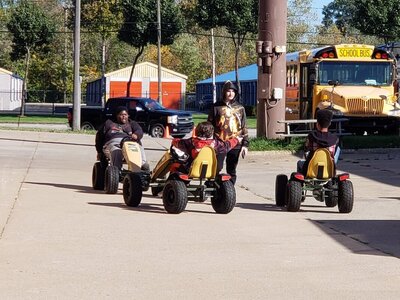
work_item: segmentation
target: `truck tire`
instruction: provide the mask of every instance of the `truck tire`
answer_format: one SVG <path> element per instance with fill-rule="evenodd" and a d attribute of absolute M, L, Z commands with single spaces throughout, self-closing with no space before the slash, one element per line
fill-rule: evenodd
<path fill-rule="evenodd" d="M 83 122 L 81 126 L 81 130 L 95 130 L 95 128 L 90 122 L 84 121 L 86 122 Z"/>
<path fill-rule="evenodd" d="M 101 162 L 97 162 L 93 165 L 92 176 L 92 186 L 94 190 L 104 190 L 105 172 L 105 168 L 104 168 L 102 163 Z"/>
<path fill-rule="evenodd" d="M 284 207 L 286 203 L 286 194 L 288 179 L 287 175 L 283 174 L 280 174 L 276 176 L 275 187 L 275 201 L 277 206 L 280 207 Z"/>
<path fill-rule="evenodd" d="M 348 180 L 344 180 L 346 181 L 340 181 L 338 184 L 338 208 L 340 213 L 349 213 L 353 210 L 354 195 L 352 182 Z"/>
<path fill-rule="evenodd" d="M 125 177 L 123 181 L 123 196 L 125 204 L 130 207 L 135 207 L 139 206 L 140 203 L 142 198 L 143 193 L 142 188 L 142 180 L 139 174 L 133 173 L 128 173 Z"/>
<path fill-rule="evenodd" d="M 105 175 L 105 192 L 108 194 L 116 194 L 118 190 L 119 180 L 119 171 L 117 167 L 115 166 L 109 166 L 106 168 Z"/>
<path fill-rule="evenodd" d="M 213 208 L 216 213 L 223 214 L 227 214 L 232 211 L 236 204 L 236 193 L 235 188 L 232 182 L 228 180 L 221 183 L 219 188 L 215 191 L 214 196 L 213 198 L 212 196 L 211 203 Z"/>
<path fill-rule="evenodd" d="M 165 133 L 165 129 L 163 125 L 159 124 L 155 124 L 151 126 L 150 132 L 150 136 L 155 137 L 161 138 L 164 137 Z"/>
<path fill-rule="evenodd" d="M 166 211 L 173 214 L 178 214 L 185 210 L 188 201 L 187 196 L 187 190 L 186 186 L 183 181 L 177 180 L 168 180 L 163 190 L 163 204 Z"/>

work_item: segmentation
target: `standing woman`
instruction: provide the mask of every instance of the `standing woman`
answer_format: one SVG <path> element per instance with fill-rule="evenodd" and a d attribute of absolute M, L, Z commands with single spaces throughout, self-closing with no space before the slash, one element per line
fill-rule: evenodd
<path fill-rule="evenodd" d="M 226 154 L 226 171 L 231 177 L 232 184 L 235 184 L 236 180 L 236 170 L 239 158 L 239 156 L 245 157 L 248 151 L 248 147 L 249 143 L 246 116 L 244 107 L 238 102 L 238 90 L 235 84 L 230 81 L 226 81 L 223 86 L 222 91 L 222 99 L 216 102 L 213 106 L 208 116 L 208 121 L 212 123 L 214 127 L 214 131 L 216 136 L 223 141 L 226 141 L 235 137 L 243 137 L 242 142 L 232 149 Z"/>

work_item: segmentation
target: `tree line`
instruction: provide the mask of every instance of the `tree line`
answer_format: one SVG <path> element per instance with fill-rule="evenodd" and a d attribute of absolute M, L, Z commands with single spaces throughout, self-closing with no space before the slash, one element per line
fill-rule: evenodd
<path fill-rule="evenodd" d="M 211 55 L 210 32 L 213 28 L 215 39 L 216 69 L 217 75 L 256 62 L 255 43 L 257 36 L 258 0 L 161 0 L 162 66 L 184 74 L 188 76 L 187 91 L 194 91 L 196 82 L 211 76 Z M 71 102 L 73 82 L 73 37 L 75 4 L 75 0 L 0 0 L 0 32 L 3 46 L 0 50 L 0 66 L 17 74 L 24 78 L 24 86 L 30 93 L 29 101 L 43 101 L 42 96 L 33 97 L 33 91 L 53 91 L 52 102 Z M 157 63 L 157 0 L 81 0 L 81 63 L 82 91 L 88 82 L 99 78 L 105 73 L 146 61 Z M 289 52 L 331 44 L 344 43 L 359 43 L 378 44 L 398 39 L 400 28 L 400 18 L 397 13 L 400 5 L 399 0 L 334 0 L 323 8 L 323 24 L 316 24 L 316 13 L 312 6 L 312 0 L 288 0 L 287 47 Z"/>

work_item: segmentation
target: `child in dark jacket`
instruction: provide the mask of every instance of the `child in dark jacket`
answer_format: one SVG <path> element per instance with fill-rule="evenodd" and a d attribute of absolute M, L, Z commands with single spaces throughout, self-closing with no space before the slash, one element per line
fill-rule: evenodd
<path fill-rule="evenodd" d="M 304 150 L 306 157 L 305 161 L 303 160 L 298 161 L 298 171 L 306 175 L 309 163 L 315 151 L 320 148 L 326 148 L 330 152 L 332 160 L 336 163 L 339 154 L 338 149 L 338 137 L 334 134 L 330 133 L 328 130 L 332 120 L 333 114 L 330 110 L 327 109 L 317 110 L 316 116 L 317 120 L 316 129 L 309 133 L 306 140 Z"/>
<path fill-rule="evenodd" d="M 193 161 L 197 156 L 201 149 L 206 146 L 210 146 L 215 150 L 218 164 L 217 169 L 217 174 L 222 169 L 225 156 L 227 152 L 236 146 L 241 142 L 241 138 L 239 137 L 232 138 L 225 141 L 219 139 L 214 137 L 214 129 L 213 125 L 209 122 L 200 122 L 197 126 L 195 130 L 195 136 L 185 139 L 174 138 L 171 145 L 188 154 L 188 159 L 184 166 L 187 172 L 190 167 Z"/>

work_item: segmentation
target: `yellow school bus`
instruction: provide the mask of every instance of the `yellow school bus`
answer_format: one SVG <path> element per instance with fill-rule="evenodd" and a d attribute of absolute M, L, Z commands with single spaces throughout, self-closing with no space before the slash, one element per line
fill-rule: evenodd
<path fill-rule="evenodd" d="M 396 60 L 390 52 L 371 45 L 351 44 L 339 44 L 316 49 L 301 51 L 287 54 L 286 120 L 309 119 L 314 118 L 316 110 L 330 108 L 334 113 L 334 117 L 349 119 L 344 126 L 352 132 L 398 132 L 400 117 L 400 106 L 398 102 Z"/>

